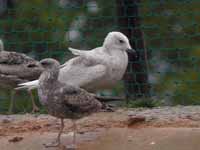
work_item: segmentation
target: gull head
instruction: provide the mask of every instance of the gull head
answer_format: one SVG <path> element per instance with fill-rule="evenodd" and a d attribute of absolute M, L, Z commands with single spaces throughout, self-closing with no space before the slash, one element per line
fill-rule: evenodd
<path fill-rule="evenodd" d="M 41 66 L 45 69 L 44 70 L 40 76 L 39 80 L 40 82 L 43 81 L 50 82 L 50 83 L 54 81 L 58 81 L 57 80 L 59 73 L 60 63 L 56 60 L 51 58 L 47 58 L 40 61 Z"/>
<path fill-rule="evenodd" d="M 58 69 L 60 65 L 60 64 L 57 60 L 50 58 L 44 58 L 46 59 L 42 59 L 40 62 L 40 63 L 45 70 L 49 70 Z"/>
<path fill-rule="evenodd" d="M 107 48 L 105 49 L 112 50 L 117 50 L 126 51 L 135 52 L 135 50 L 131 48 L 128 38 L 122 33 L 120 32 L 109 32 L 106 37 L 104 41 L 103 46 Z"/>

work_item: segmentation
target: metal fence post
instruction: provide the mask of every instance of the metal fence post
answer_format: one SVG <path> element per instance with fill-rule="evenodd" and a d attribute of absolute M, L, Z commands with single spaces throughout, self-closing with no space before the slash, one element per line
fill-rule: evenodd
<path fill-rule="evenodd" d="M 124 76 L 126 95 L 127 99 L 129 98 L 148 97 L 150 94 L 150 87 L 148 83 L 147 62 L 147 53 L 145 47 L 142 30 L 140 29 L 140 25 L 139 8 L 140 0 L 116 0 L 117 10 L 117 17 L 119 28 L 120 31 L 126 35 L 130 40 L 132 46 L 137 52 L 137 58 L 134 54 L 129 54 L 129 63 L 127 71 Z"/>

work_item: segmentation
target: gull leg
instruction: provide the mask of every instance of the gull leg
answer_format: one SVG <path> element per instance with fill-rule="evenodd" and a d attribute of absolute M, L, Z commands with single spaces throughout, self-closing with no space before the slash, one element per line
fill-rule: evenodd
<path fill-rule="evenodd" d="M 12 90 L 10 96 L 11 96 L 10 100 L 9 111 L 8 109 L 8 114 L 12 114 L 13 112 L 13 108 L 15 104 L 15 100 L 14 95 L 15 97 L 16 91 L 14 90 Z"/>
<path fill-rule="evenodd" d="M 58 134 L 57 139 L 53 142 L 49 144 L 44 144 L 44 145 L 46 148 L 51 147 L 59 147 L 61 145 L 61 141 L 60 138 L 61 140 L 61 135 L 63 131 L 64 127 L 64 121 L 65 120 L 61 119 L 61 125 L 60 130 Z"/>
<path fill-rule="evenodd" d="M 73 124 L 74 129 L 73 127 L 74 130 L 73 139 L 73 145 L 76 146 L 76 131 L 77 133 L 76 121 L 74 120 L 72 120 Z"/>
<path fill-rule="evenodd" d="M 32 113 L 38 112 L 39 111 L 39 107 L 35 104 L 35 101 L 31 90 L 28 90 L 28 92 L 30 95 L 32 103 Z"/>
<path fill-rule="evenodd" d="M 76 150 L 77 149 L 76 142 L 76 136 L 77 130 L 76 121 L 74 120 L 72 120 L 73 126 L 73 141 L 72 145 L 68 146 L 67 149 L 68 150 Z"/>

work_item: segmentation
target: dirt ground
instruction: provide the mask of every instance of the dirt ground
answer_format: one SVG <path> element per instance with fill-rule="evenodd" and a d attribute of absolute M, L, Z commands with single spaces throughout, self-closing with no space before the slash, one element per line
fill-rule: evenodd
<path fill-rule="evenodd" d="M 119 109 L 115 112 L 109 113 L 102 112 L 84 118 L 77 121 L 78 134 L 77 135 L 77 144 L 78 150 L 170 150 L 195 150 L 200 149 L 200 106 L 191 106 L 187 107 L 179 106 L 177 107 L 166 107 L 151 109 L 145 109 L 141 108 L 137 109 Z M 57 135 L 59 128 L 59 119 L 57 119 L 48 115 L 25 114 L 23 115 L 0 115 L 0 150 L 47 150 L 42 144 L 52 142 Z M 72 138 L 73 134 L 72 129 L 72 122 L 66 119 L 64 133 L 62 136 L 62 144 L 66 147 L 72 143 Z M 54 150 L 58 148 L 47 148 L 50 150 Z"/>

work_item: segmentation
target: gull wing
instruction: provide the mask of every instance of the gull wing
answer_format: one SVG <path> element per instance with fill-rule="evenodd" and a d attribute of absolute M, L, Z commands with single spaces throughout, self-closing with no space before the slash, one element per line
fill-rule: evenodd
<path fill-rule="evenodd" d="M 68 49 L 72 52 L 72 54 L 81 56 L 82 54 L 82 56 L 86 54 L 85 53 L 89 52 L 85 50 L 80 50 L 69 47 Z"/>
<path fill-rule="evenodd" d="M 72 111 L 72 112 L 77 113 L 83 113 L 88 112 L 86 113 L 94 112 L 100 109 L 101 109 L 102 105 L 99 101 L 95 99 L 94 95 L 93 95 L 89 93 L 83 89 L 82 89 L 72 86 L 66 85 L 68 86 L 64 86 L 61 91 L 64 95 L 63 99 L 64 101 L 64 105 Z"/>
<path fill-rule="evenodd" d="M 84 57 L 79 57 L 76 57 L 70 60 L 66 63 L 65 62 L 65 67 L 63 67 L 60 71 L 59 78 L 57 79 L 61 82 L 68 84 L 74 85 L 80 87 L 84 87 L 89 84 L 92 84 L 104 77 L 106 74 L 106 66 L 93 59 L 87 59 Z"/>
<path fill-rule="evenodd" d="M 0 64 L 6 64 L 10 65 L 15 64 L 21 64 L 25 63 L 34 62 L 34 61 L 35 60 L 30 57 L 22 53 L 12 52 L 5 51 L 1 51 L 0 54 Z"/>
<path fill-rule="evenodd" d="M 105 54 L 102 50 L 103 50 L 103 47 L 98 47 L 91 50 L 80 50 L 69 47 L 68 49 L 73 53 L 71 54 L 73 54 L 77 56 L 81 56 L 86 58 L 87 59 L 94 59 L 96 60 L 101 59 L 103 58 Z"/>

